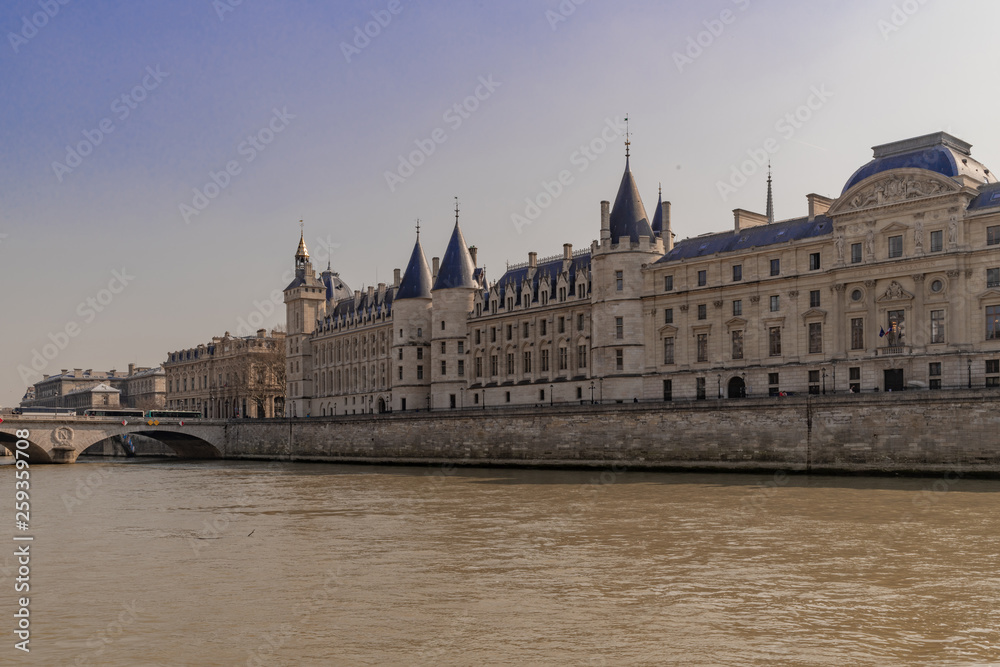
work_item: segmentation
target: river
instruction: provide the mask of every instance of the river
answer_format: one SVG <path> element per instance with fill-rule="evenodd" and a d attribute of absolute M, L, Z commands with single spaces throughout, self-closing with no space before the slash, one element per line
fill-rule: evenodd
<path fill-rule="evenodd" d="M 3 662 L 46 665 L 178 665 L 297 664 L 366 665 L 847 665 L 984 664 L 1000 660 L 1000 481 L 966 479 L 959 475 L 914 479 L 648 473 L 623 470 L 583 471 L 379 467 L 249 462 L 96 461 L 64 466 L 33 466 L 31 494 L 30 655 L 14 649 L 14 549 L 2 557 Z M 0 468 L 1 497 L 13 531 L 13 468 Z"/>

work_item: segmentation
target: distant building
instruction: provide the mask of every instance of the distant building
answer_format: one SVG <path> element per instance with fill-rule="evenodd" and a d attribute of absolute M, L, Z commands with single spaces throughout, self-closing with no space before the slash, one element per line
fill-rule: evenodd
<path fill-rule="evenodd" d="M 78 408 L 77 402 L 89 400 L 81 398 L 84 394 L 80 393 L 103 384 L 115 392 L 114 405 L 128 408 L 151 409 L 164 407 L 166 398 L 164 372 L 162 367 L 137 367 L 133 364 L 129 364 L 127 373 L 123 374 L 116 370 L 98 371 L 91 369 L 62 369 L 58 375 L 44 375 L 43 379 L 28 389 L 20 404 L 21 406 Z M 103 401 L 98 392 L 96 400 Z"/>
<path fill-rule="evenodd" d="M 165 371 L 167 409 L 199 411 L 208 418 L 267 418 L 283 415 L 285 396 L 285 333 L 277 331 L 267 332 L 261 328 L 255 336 L 233 337 L 227 331 L 223 337 L 214 337 L 211 343 L 170 353 L 163 367 Z"/>
<path fill-rule="evenodd" d="M 580 252 L 565 244 L 561 254 L 541 259 L 531 251 L 526 264 L 510 265 L 500 279 L 489 284 L 457 222 L 442 261 L 429 268 L 418 238 L 403 277 L 355 293 L 329 268 L 317 276 L 302 238 L 295 256 L 296 278 L 286 288 L 288 397 L 286 415 L 296 417 L 396 411 L 612 401 L 739 398 L 751 395 L 1000 386 L 1000 185 L 992 172 L 972 157 L 970 144 L 942 132 L 874 147 L 874 158 L 851 175 L 837 198 L 808 194 L 806 216 L 775 222 L 769 176 L 765 215 L 736 209 L 731 229 L 674 242 L 669 202 L 659 201 L 650 222 L 627 160 L 615 202 L 601 201 L 600 237 Z"/>
<path fill-rule="evenodd" d="M 63 397 L 63 407 L 74 409 L 80 411 L 90 408 L 120 408 L 120 391 L 104 383 L 100 383 L 93 386 L 80 387 L 67 393 Z"/>

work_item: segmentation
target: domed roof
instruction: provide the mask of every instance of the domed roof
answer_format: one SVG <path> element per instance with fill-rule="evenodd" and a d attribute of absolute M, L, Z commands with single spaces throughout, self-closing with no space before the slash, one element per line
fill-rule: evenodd
<path fill-rule="evenodd" d="M 326 301 L 340 301 L 344 299 L 353 297 L 353 290 L 339 277 L 339 273 L 332 272 L 328 265 L 328 269 L 321 276 L 322 282 L 326 289 Z"/>
<path fill-rule="evenodd" d="M 845 185 L 842 194 L 862 181 L 884 171 L 905 168 L 917 168 L 932 171 L 948 177 L 967 176 L 981 183 L 993 183 L 997 182 L 992 172 L 979 162 L 971 157 L 971 144 L 944 132 L 931 134 L 873 147 L 874 159 L 856 171 Z"/>

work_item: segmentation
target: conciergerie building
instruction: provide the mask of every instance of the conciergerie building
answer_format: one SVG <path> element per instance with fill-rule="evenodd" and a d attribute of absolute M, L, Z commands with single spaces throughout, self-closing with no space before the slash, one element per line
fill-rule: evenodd
<path fill-rule="evenodd" d="M 394 282 L 355 292 L 329 267 L 317 276 L 302 238 L 295 256 L 295 278 L 283 292 L 287 311 L 287 415 L 295 417 L 508 406 L 735 398 L 792 393 L 867 392 L 1000 386 L 1000 186 L 991 171 L 971 156 L 971 145 L 944 132 L 875 146 L 873 159 L 849 176 L 838 198 L 807 194 L 802 218 L 774 221 L 769 188 L 765 214 L 736 209 L 730 229 L 674 242 L 669 202 L 658 201 L 649 217 L 630 169 L 628 156 L 614 203 L 600 202 L 599 238 L 581 250 L 565 244 L 561 253 L 541 258 L 534 251 L 492 283 L 476 264 L 476 247 L 468 247 L 456 215 L 453 233 L 440 261 L 428 263 L 418 235 L 405 271 L 396 270 Z"/>

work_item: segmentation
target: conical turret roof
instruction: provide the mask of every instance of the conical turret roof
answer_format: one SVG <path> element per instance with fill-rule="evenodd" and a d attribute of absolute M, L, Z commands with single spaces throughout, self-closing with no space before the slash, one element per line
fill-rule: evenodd
<path fill-rule="evenodd" d="M 443 257 L 436 280 L 433 287 L 434 290 L 455 288 L 476 288 L 476 284 L 473 278 L 475 269 L 459 225 L 456 219 L 456 224 L 448 246 Z"/>
<path fill-rule="evenodd" d="M 308 259 L 309 256 L 304 239 L 304 231 L 300 235 L 300 241 L 295 257 L 298 259 Z"/>
<path fill-rule="evenodd" d="M 662 235 L 663 229 L 662 198 L 662 189 L 660 189 L 657 203 L 651 227 L 654 234 L 658 236 Z"/>
<path fill-rule="evenodd" d="M 653 233 L 629 165 L 629 161 L 626 157 L 626 168 L 610 216 L 610 224 L 611 242 L 617 244 L 624 236 L 636 244 L 640 236 L 653 237 Z"/>
<path fill-rule="evenodd" d="M 396 299 L 431 298 L 432 275 L 420 243 L 419 234 L 395 297 Z"/>

